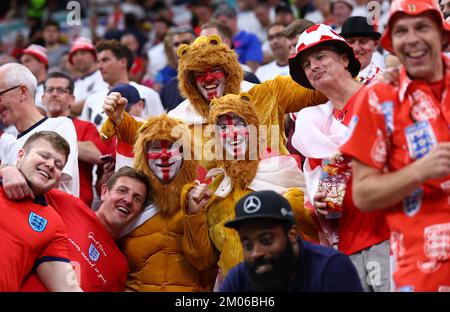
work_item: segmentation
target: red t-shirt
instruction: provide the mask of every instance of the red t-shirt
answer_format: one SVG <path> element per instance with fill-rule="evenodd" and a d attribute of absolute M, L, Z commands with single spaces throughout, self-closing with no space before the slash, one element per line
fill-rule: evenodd
<path fill-rule="evenodd" d="M 101 139 L 99 135 L 98 131 L 93 123 L 81 120 L 77 118 L 73 118 L 72 120 L 74 124 L 77 135 L 77 140 L 82 142 L 89 141 L 93 142 L 95 146 L 99 149 L 102 154 L 106 154 L 106 148 Z M 93 200 L 93 193 L 92 182 L 93 178 L 92 174 L 93 168 L 93 164 L 84 161 L 78 160 L 79 168 L 80 196 L 80 198 L 90 207 Z"/>
<path fill-rule="evenodd" d="M 339 237 L 338 250 L 348 255 L 353 254 L 385 240 L 389 239 L 389 230 L 385 218 L 386 213 L 383 211 L 379 211 L 371 213 L 362 213 L 354 204 L 352 198 L 352 181 L 351 176 L 347 183 L 343 203 L 342 215 L 339 221 Z M 348 127 L 354 112 L 354 106 L 359 94 L 359 92 L 351 97 L 343 109 L 339 111 L 334 109 L 333 113 L 334 117 L 343 124 Z M 311 168 L 321 165 L 321 159 L 308 159 Z"/>
<path fill-rule="evenodd" d="M 440 142 L 450 142 L 449 122 L 450 118 L 450 97 L 445 90 L 440 103 L 424 81 L 411 81 L 407 76 L 406 71 L 401 69 L 399 88 L 379 83 L 371 85 L 361 93 L 356 106 L 355 115 L 350 123 L 351 137 L 340 149 L 344 153 L 381 172 L 395 172 L 424 156 Z M 397 268 L 394 274 L 394 279 L 398 290 L 413 291 L 450 291 L 450 175 L 444 178 L 429 180 L 404 200 L 388 211 L 387 219 L 391 232 L 391 249 L 397 261 Z M 444 82 L 446 91 L 450 89 L 450 61 L 444 57 L 444 61 L 446 68 Z"/>
<path fill-rule="evenodd" d="M 37 196 L 37 201 L 28 200 L 14 201 L 7 198 L 2 187 L 0 186 L 0 263 L 0 291 L 18 291 L 22 282 L 30 272 L 34 266 L 46 261 L 60 261 L 69 262 L 68 244 L 65 225 L 56 211 L 46 203 L 44 199 Z"/>
<path fill-rule="evenodd" d="M 104 227 L 98 219 L 94 212 L 91 210 L 79 199 L 59 190 L 52 190 L 46 196 L 47 200 L 54 206 L 61 216 L 68 230 L 68 242 L 70 257 L 80 283 L 83 290 L 89 292 L 100 292 L 123 291 L 125 284 L 128 271 L 128 265 L 125 257 L 120 251 L 110 234 Z M 46 291 L 45 287 L 41 283 L 34 273 L 32 274 L 22 286 L 21 291 Z"/>
<path fill-rule="evenodd" d="M 344 195 L 342 215 L 339 222 L 339 240 L 338 249 L 348 255 L 353 254 L 376 244 L 389 239 L 389 229 L 385 218 L 387 213 L 384 211 L 378 211 L 370 213 L 366 213 L 362 212 L 354 205 L 352 197 L 352 178 L 351 176 L 347 183 L 345 195 Z M 355 104 L 359 96 L 359 92 L 350 98 L 343 110 L 334 112 L 335 117 L 348 127 L 355 110 Z"/>

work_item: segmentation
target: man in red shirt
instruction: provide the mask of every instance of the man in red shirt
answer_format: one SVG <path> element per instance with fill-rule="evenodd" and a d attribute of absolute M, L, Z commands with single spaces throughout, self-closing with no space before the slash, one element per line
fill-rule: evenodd
<path fill-rule="evenodd" d="M 57 186 L 61 178 L 63 168 L 66 164 L 70 148 L 66 140 L 54 132 L 42 131 L 31 135 L 18 154 L 17 169 L 33 192 L 34 198 L 28 198 L 18 201 L 10 200 L 11 193 L 0 186 L 0 255 L 0 291 L 17 291 L 25 278 L 34 267 L 41 281 L 51 291 L 80 291 L 79 285 L 72 267 L 68 264 L 69 260 L 66 231 L 65 226 L 60 217 L 46 201 L 43 195 Z"/>
<path fill-rule="evenodd" d="M 397 291 L 450 291 L 450 133 L 449 129 L 450 113 L 450 96 L 447 91 L 450 86 L 450 61 L 442 52 L 449 39 L 450 30 L 444 20 L 435 0 L 393 0 L 388 24 L 381 41 L 382 47 L 397 56 L 402 64 L 398 87 L 382 83 L 376 83 L 361 91 L 356 106 L 356 112 L 350 123 L 350 138 L 339 150 L 353 158 L 353 200 L 363 212 L 389 208 L 387 218 L 391 233 L 391 249 L 396 259 L 395 283 Z"/>
<path fill-rule="evenodd" d="M 124 290 L 128 271 L 128 262 L 117 246 L 116 241 L 124 228 L 140 214 L 145 203 L 150 189 L 147 177 L 139 171 L 128 167 L 123 167 L 112 175 L 108 181 L 102 187 L 101 198 L 104 202 L 95 213 L 79 199 L 59 190 L 53 190 L 46 194 L 46 198 L 60 215 L 67 228 L 69 254 L 83 290 L 87 292 L 107 292 Z M 47 290 L 34 273 L 21 286 L 21 291 L 43 291 Z"/>
<path fill-rule="evenodd" d="M 307 195 L 316 208 L 322 228 L 330 238 L 328 243 L 333 244 L 338 240 L 338 249 L 349 256 L 357 269 L 364 291 L 390 291 L 389 231 L 383 212 L 364 214 L 357 209 L 352 200 L 351 188 L 352 182 L 348 160 L 343 159 L 334 165 L 343 172 L 326 180 L 322 179 L 327 169 L 326 162 L 333 162 L 339 146 L 344 140 L 353 112 L 353 107 L 363 84 L 354 78 L 358 75 L 361 66 L 350 45 L 327 25 L 317 24 L 305 30 L 299 37 L 296 54 L 291 57 L 289 61 L 291 75 L 295 81 L 304 87 L 317 90 L 329 98 L 329 102 L 318 106 L 305 108 L 297 113 L 295 132 L 292 138 L 292 143 L 306 158 L 304 169 Z M 335 210 L 327 208 L 327 201 L 342 207 L 342 215 L 338 218 Z M 327 187 L 329 192 L 323 192 Z M 337 234 L 334 228 L 338 228 Z"/>

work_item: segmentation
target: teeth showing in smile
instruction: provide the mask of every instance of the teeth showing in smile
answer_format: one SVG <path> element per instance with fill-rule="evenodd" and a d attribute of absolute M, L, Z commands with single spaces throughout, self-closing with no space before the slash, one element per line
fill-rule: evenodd
<path fill-rule="evenodd" d="M 426 53 L 426 51 L 417 51 L 415 52 L 411 52 L 407 53 L 407 56 L 412 58 L 416 58 L 424 56 Z"/>
<path fill-rule="evenodd" d="M 38 172 L 43 176 L 48 179 L 50 179 L 50 175 L 46 172 L 42 170 L 38 169 Z"/>
<path fill-rule="evenodd" d="M 229 144 L 235 146 L 239 145 L 243 143 L 243 139 L 241 139 L 243 138 L 239 139 L 235 141 L 230 141 Z"/>
<path fill-rule="evenodd" d="M 206 85 L 204 88 L 207 90 L 212 90 L 216 88 L 217 88 L 218 84 L 215 84 L 211 85 Z"/>
<path fill-rule="evenodd" d="M 123 214 L 128 215 L 129 213 L 128 209 L 126 209 L 126 208 L 122 206 L 118 206 L 117 209 Z"/>

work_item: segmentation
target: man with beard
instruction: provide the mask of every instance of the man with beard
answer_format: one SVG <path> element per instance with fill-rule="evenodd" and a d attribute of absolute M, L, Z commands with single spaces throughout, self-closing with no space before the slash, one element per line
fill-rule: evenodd
<path fill-rule="evenodd" d="M 330 248 L 321 246 L 304 241 L 297 235 L 294 216 L 289 203 L 284 197 L 272 191 L 257 191 L 249 194 L 240 199 L 236 205 L 236 216 L 234 220 L 227 222 L 224 226 L 237 230 L 243 247 L 244 261 L 239 264 L 231 270 L 221 286 L 220 291 L 227 292 L 270 291 L 337 292 L 361 292 L 362 288 L 356 270 L 348 257 Z"/>

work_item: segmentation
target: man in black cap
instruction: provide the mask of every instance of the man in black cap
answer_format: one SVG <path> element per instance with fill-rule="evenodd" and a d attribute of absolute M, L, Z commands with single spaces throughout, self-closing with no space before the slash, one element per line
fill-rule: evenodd
<path fill-rule="evenodd" d="M 370 80 L 384 68 L 384 61 L 382 55 L 377 50 L 381 34 L 375 31 L 373 26 L 368 24 L 366 17 L 358 16 L 352 16 L 347 19 L 342 26 L 341 36 L 344 37 L 353 49 L 357 58 L 361 64 L 361 69 L 358 75 L 358 78 L 362 83 Z"/>
<path fill-rule="evenodd" d="M 138 91 L 135 87 L 130 84 L 125 83 L 121 83 L 112 88 L 108 94 L 110 94 L 114 92 L 118 92 L 123 97 L 127 98 L 127 104 L 125 110 L 127 112 L 132 116 L 140 118 L 142 117 L 141 114 L 145 106 L 144 99 L 142 99 Z"/>
<path fill-rule="evenodd" d="M 249 291 L 304 291 L 308 292 L 335 291 L 349 291 L 360 292 L 362 288 L 356 270 L 348 257 L 330 248 L 303 241 L 297 234 L 293 212 L 288 201 L 282 196 L 273 191 L 258 191 L 249 194 L 240 199 L 236 205 L 236 216 L 234 220 L 227 222 L 225 226 L 236 229 L 239 234 L 243 248 L 244 261 L 233 268 L 229 273 L 221 286 L 220 291 L 244 292 Z"/>
<path fill-rule="evenodd" d="M 275 8 L 275 22 L 281 24 L 286 27 L 287 26 L 295 20 L 295 17 L 292 9 L 289 4 L 288 4 L 284 2 L 280 2 Z"/>

